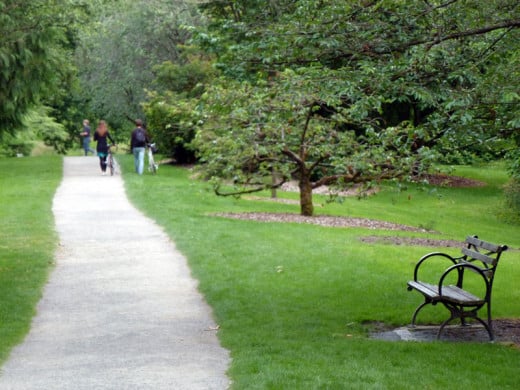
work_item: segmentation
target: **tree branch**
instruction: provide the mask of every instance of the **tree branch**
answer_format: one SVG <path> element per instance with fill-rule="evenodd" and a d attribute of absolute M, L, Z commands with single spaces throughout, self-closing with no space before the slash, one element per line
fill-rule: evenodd
<path fill-rule="evenodd" d="M 287 156 L 292 160 L 298 164 L 300 166 L 304 164 L 304 161 L 296 154 L 292 151 L 286 147 L 282 150 L 282 153 Z"/>
<path fill-rule="evenodd" d="M 281 188 L 280 187 L 287 182 L 283 178 L 279 183 L 273 184 L 258 183 L 250 184 L 248 185 L 252 185 L 259 186 L 254 188 L 244 189 L 228 192 L 221 192 L 219 186 L 216 186 L 214 189 L 215 194 L 219 196 L 236 196 L 258 192 L 265 190 Z"/>
<path fill-rule="evenodd" d="M 491 26 L 487 26 L 480 28 L 464 31 L 454 33 L 443 36 L 436 37 L 432 42 L 430 39 L 425 39 L 408 42 L 407 44 L 402 47 L 402 49 L 406 49 L 413 46 L 419 45 L 430 42 L 427 47 L 429 49 L 434 46 L 446 41 L 466 37 L 477 35 L 481 35 L 497 30 L 506 28 L 509 29 L 516 28 L 520 28 L 520 20 L 507 20 L 500 23 Z"/>

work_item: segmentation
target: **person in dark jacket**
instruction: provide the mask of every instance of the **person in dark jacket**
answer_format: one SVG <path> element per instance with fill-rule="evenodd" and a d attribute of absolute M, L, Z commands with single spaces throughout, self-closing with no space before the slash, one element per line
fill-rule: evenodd
<path fill-rule="evenodd" d="M 147 133 L 144 127 L 141 119 L 136 119 L 135 122 L 136 128 L 132 131 L 131 136 L 131 149 L 134 156 L 134 160 L 135 170 L 139 175 L 142 175 L 144 168 L 144 162 L 145 150 L 146 146 L 149 142 L 149 138 Z"/>
<path fill-rule="evenodd" d="M 108 131 L 107 123 L 103 120 L 101 120 L 98 125 L 98 126 L 94 135 L 94 141 L 97 141 L 97 146 L 96 150 L 100 160 L 100 164 L 102 175 L 106 175 L 107 162 L 106 161 L 108 153 L 108 146 L 107 139 L 109 139 L 112 144 L 116 144 Z"/>
<path fill-rule="evenodd" d="M 95 152 L 90 146 L 91 132 L 91 130 L 88 119 L 84 119 L 83 122 L 83 129 L 81 133 L 80 131 L 80 134 L 82 138 L 82 144 L 84 151 L 86 157 L 90 151 L 94 156 Z"/>

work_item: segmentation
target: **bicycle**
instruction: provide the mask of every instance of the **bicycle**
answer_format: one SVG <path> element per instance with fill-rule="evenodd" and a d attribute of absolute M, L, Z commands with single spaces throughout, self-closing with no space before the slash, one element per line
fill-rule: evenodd
<path fill-rule="evenodd" d="M 117 162 L 113 156 L 112 149 L 112 147 L 115 147 L 115 145 L 108 145 L 107 160 L 107 166 L 109 169 L 111 177 L 112 176 L 118 172 L 118 166 Z"/>
<path fill-rule="evenodd" d="M 150 143 L 152 144 L 148 144 L 147 150 L 148 160 L 148 169 L 151 173 L 155 175 L 156 174 L 158 169 L 158 165 L 155 161 L 153 155 L 156 150 L 156 144 L 154 143 Z"/>

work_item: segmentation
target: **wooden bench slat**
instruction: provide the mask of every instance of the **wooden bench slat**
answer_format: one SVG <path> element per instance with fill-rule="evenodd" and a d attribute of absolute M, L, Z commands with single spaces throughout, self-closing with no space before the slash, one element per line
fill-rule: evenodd
<path fill-rule="evenodd" d="M 467 248 L 462 248 L 462 253 L 467 256 L 473 259 L 479 260 L 486 263 L 487 264 L 491 265 L 495 265 L 497 260 L 491 257 L 486 255 Z"/>
<path fill-rule="evenodd" d="M 470 305 L 477 305 L 485 303 L 486 301 L 472 294 L 467 291 L 463 290 L 456 286 L 450 285 L 443 288 L 443 300 L 450 300 L 455 303 Z"/>
<path fill-rule="evenodd" d="M 468 236 L 466 239 L 466 243 L 468 243 L 474 245 L 474 246 L 482 248 L 492 252 L 499 252 L 502 250 L 500 245 L 498 245 L 483 241 L 477 238 L 472 236 Z"/>
<path fill-rule="evenodd" d="M 448 300 L 454 303 L 470 305 L 477 305 L 482 304 L 486 301 L 456 286 L 452 285 L 444 286 L 442 290 L 443 295 L 439 296 L 438 286 L 423 282 L 409 281 L 408 286 L 417 290 L 434 301 Z"/>
<path fill-rule="evenodd" d="M 439 297 L 438 292 L 437 286 L 432 285 L 424 282 L 409 281 L 408 286 L 412 288 L 417 290 L 423 294 L 434 300 Z"/>

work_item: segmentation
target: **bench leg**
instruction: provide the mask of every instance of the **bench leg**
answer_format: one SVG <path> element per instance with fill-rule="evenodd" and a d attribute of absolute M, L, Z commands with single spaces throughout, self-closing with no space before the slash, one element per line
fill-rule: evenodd
<path fill-rule="evenodd" d="M 451 315 L 450 318 L 445 321 L 441 324 L 437 334 L 437 340 L 440 340 L 440 337 L 443 330 L 445 326 L 451 322 L 454 318 L 458 318 L 455 316 Z"/>
<path fill-rule="evenodd" d="M 488 324 L 487 328 L 490 339 L 490 341 L 494 341 L 494 335 L 492 323 L 491 312 L 491 303 L 490 298 L 487 303 L 487 318 L 488 316 L 487 323 Z"/>
<path fill-rule="evenodd" d="M 490 341 L 494 341 L 494 336 L 492 328 L 490 309 L 488 304 L 488 321 L 487 323 L 477 315 L 478 311 L 481 307 L 475 308 L 471 310 L 465 311 L 463 306 L 459 306 L 443 302 L 444 306 L 450 311 L 450 318 L 443 322 L 440 327 L 437 336 L 438 341 L 442 332 L 445 326 L 450 323 L 453 319 L 458 318 L 461 320 L 461 325 L 463 326 L 467 325 L 466 318 L 472 318 L 479 322 L 479 323 L 483 325 L 489 335 Z"/>
<path fill-rule="evenodd" d="M 490 341 L 494 341 L 494 335 L 492 331 L 491 322 L 488 324 L 483 320 L 478 317 L 475 317 L 475 319 L 481 323 L 485 328 L 488 333 L 490 340 Z"/>
<path fill-rule="evenodd" d="M 425 297 L 425 302 L 424 302 L 417 307 L 413 314 L 411 322 L 411 326 L 414 327 L 416 326 L 416 318 L 420 310 L 424 307 L 429 304 L 432 304 L 432 301 L 429 299 Z"/>

